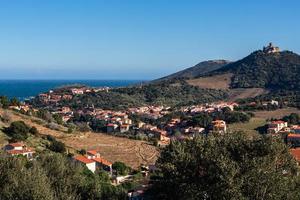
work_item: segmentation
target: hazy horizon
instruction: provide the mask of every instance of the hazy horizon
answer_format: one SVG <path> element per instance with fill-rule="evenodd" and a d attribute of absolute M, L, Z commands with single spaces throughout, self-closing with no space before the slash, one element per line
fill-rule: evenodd
<path fill-rule="evenodd" d="M 234 61 L 241 58 L 271 42 L 282 49 L 300 52 L 300 41 L 298 37 L 300 33 L 300 28 L 297 24 L 300 18 L 299 8 L 300 2 L 295 0 L 283 1 L 278 0 L 270 1 L 261 1 L 257 0 L 246 2 L 236 0 L 222 1 L 198 1 L 194 0 L 186 1 L 175 0 L 171 2 L 155 0 L 151 1 L 142 1 L 134 0 L 120 1 L 116 0 L 108 1 L 68 1 L 55 0 L 49 1 L 42 1 L 34 0 L 26 1 L 17 0 L 0 2 L 0 58 L 1 80 L 77 80 L 152 80 L 189 67 L 206 60 L 223 59 Z"/>

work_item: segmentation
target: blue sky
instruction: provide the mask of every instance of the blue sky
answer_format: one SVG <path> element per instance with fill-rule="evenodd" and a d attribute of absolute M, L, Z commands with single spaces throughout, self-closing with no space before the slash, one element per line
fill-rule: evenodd
<path fill-rule="evenodd" d="M 253 0 L 249 1 L 233 0 L 108 0 L 42 0 L 25 0 L 2 0 L 0 4 L 0 79 L 153 79 L 192 66 L 201 61 L 212 59 L 221 59 L 236 60 L 245 56 L 271 41 L 283 49 L 288 49 L 300 54 L 300 14 L 299 10 L 300 4 L 299 0 Z"/>

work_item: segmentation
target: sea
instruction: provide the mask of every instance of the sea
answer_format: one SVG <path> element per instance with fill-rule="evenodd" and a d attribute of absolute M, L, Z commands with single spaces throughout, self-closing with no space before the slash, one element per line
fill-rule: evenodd
<path fill-rule="evenodd" d="M 0 96 L 4 95 L 10 98 L 16 97 L 20 100 L 24 100 L 29 99 L 41 93 L 46 92 L 50 90 L 58 87 L 77 84 L 94 87 L 121 87 L 133 85 L 144 82 L 143 80 L 0 80 Z"/>

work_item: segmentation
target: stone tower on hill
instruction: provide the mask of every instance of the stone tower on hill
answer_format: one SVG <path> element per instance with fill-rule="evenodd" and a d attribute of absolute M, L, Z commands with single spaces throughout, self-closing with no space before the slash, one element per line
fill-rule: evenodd
<path fill-rule="evenodd" d="M 264 47 L 263 48 L 263 52 L 266 53 L 275 53 L 280 52 L 280 51 L 279 47 L 272 46 L 274 45 L 270 42 L 268 46 Z"/>

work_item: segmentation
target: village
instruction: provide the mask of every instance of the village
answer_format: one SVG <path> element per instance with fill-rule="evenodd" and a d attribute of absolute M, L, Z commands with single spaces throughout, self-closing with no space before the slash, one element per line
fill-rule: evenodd
<path fill-rule="evenodd" d="M 149 141 L 156 141 L 152 144 L 160 148 L 169 145 L 172 140 L 180 140 L 191 139 L 197 136 L 212 134 L 230 134 L 231 130 L 228 126 L 228 121 L 216 117 L 206 126 L 201 126 L 189 123 L 187 119 L 172 115 L 172 113 L 179 112 L 192 118 L 200 114 L 204 114 L 208 116 L 224 112 L 234 112 L 246 106 L 249 107 L 257 106 L 257 102 L 251 102 L 241 105 L 235 102 L 227 102 L 209 103 L 197 105 L 183 106 L 179 108 L 175 109 L 169 106 L 163 106 L 147 105 L 139 107 L 132 107 L 125 110 L 107 110 L 90 106 L 83 109 L 75 109 L 69 106 L 61 106 L 60 101 L 71 99 L 75 96 L 101 91 L 109 92 L 109 88 L 105 87 L 97 90 L 86 87 L 80 88 L 69 88 L 69 94 L 60 94 L 52 90 L 47 93 L 43 93 L 38 95 L 37 99 L 47 105 L 52 115 L 59 115 L 65 125 L 78 116 L 91 118 L 94 121 L 99 122 L 98 127 L 100 131 L 106 134 L 118 136 L 135 135 L 143 135 L 142 139 L 146 139 Z M 106 171 L 108 175 L 112 178 L 113 183 L 119 184 L 125 181 L 129 181 L 132 175 L 122 176 L 117 176 L 112 168 L 113 164 L 108 157 L 103 157 L 100 152 L 95 149 L 86 149 L 85 153 L 73 155 L 71 159 L 74 163 L 86 166 L 93 173 L 100 169 Z M 290 124 L 281 120 L 272 120 L 266 123 L 267 129 L 265 134 L 279 137 L 291 147 L 290 152 L 300 164 L 300 126 L 295 124 Z M 28 147 L 24 142 L 15 142 L 7 144 L 3 148 L 8 156 L 24 156 L 29 159 L 34 159 L 36 153 L 34 148 Z M 8 109 L 27 114 L 33 112 L 38 112 L 40 108 L 33 107 L 28 101 L 19 105 L 11 105 Z M 268 102 L 262 102 L 260 106 L 270 107 L 279 106 L 278 101 L 272 100 Z M 152 166 L 143 166 L 143 173 L 148 174 L 148 170 L 156 167 Z M 158 123 L 153 123 L 165 118 L 168 120 Z M 87 124 L 92 124 L 88 121 Z"/>

